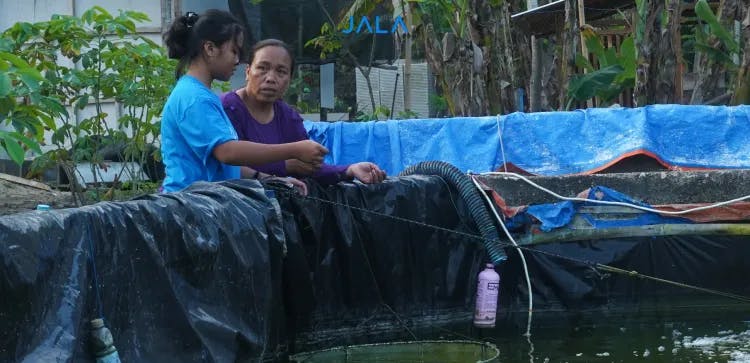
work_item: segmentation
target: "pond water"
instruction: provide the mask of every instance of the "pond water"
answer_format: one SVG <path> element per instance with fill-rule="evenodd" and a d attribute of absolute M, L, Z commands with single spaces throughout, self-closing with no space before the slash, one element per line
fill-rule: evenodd
<path fill-rule="evenodd" d="M 727 363 L 750 362 L 750 304 L 720 305 L 694 305 L 694 306 L 677 310 L 630 313 L 582 313 L 550 312 L 540 313 L 533 315 L 529 338 L 523 334 L 527 331 L 527 314 L 514 314 L 502 317 L 495 329 L 476 329 L 470 322 L 412 330 L 417 340 L 469 340 L 493 343 L 500 352 L 498 362 L 504 363 L 589 362 L 710 362 Z M 337 359 L 336 362 L 394 362 L 399 360 L 382 360 L 382 355 L 374 354 L 370 359 Z M 423 362 L 442 362 L 439 358 L 429 358 Z M 399 340 L 412 340 L 409 335 L 400 336 Z M 466 362 L 477 361 L 467 356 Z M 417 362 L 405 358 L 404 362 Z"/>
<path fill-rule="evenodd" d="M 548 313 L 538 318 L 532 316 L 531 335 L 528 339 L 524 336 L 527 328 L 521 324 L 511 325 L 499 325 L 495 330 L 483 331 L 469 327 L 454 326 L 444 330 L 442 335 L 449 339 L 453 337 L 468 335 L 480 340 L 494 343 L 500 350 L 500 362 L 508 363 L 525 362 L 731 362 L 750 362 L 750 305 L 728 309 L 709 307 L 696 307 L 692 310 L 664 313 L 642 313 L 636 316 L 624 314 L 586 314 L 571 316 L 561 312 L 557 319 Z"/>

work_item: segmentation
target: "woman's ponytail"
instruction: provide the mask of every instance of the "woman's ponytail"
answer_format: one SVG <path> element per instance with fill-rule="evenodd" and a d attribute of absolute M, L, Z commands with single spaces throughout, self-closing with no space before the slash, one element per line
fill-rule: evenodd
<path fill-rule="evenodd" d="M 244 32 L 244 29 L 238 20 L 228 12 L 214 9 L 206 11 L 202 16 L 194 12 L 189 12 L 175 19 L 163 36 L 164 41 L 170 58 L 179 60 L 175 74 L 176 78 L 180 77 L 192 60 L 200 54 L 204 41 L 211 41 L 219 46 L 225 42 L 234 39 Z"/>

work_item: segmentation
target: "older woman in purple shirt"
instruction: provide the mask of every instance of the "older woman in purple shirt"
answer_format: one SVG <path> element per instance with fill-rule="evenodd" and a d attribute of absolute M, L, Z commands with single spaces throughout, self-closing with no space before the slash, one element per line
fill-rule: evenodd
<path fill-rule="evenodd" d="M 225 111 L 237 132 L 239 139 L 268 144 L 278 144 L 306 140 L 308 136 L 302 122 L 301 116 L 281 99 L 288 88 L 294 67 L 294 60 L 290 49 L 283 41 L 272 39 L 267 39 L 256 43 L 251 52 L 246 73 L 247 83 L 245 87 L 222 95 L 222 104 Z M 305 177 L 311 176 L 323 184 L 333 184 L 343 180 L 356 179 L 364 183 L 377 183 L 383 181 L 386 175 L 376 164 L 369 162 L 361 162 L 349 165 L 325 165 L 318 166 L 296 159 L 282 161 L 261 165 L 253 165 L 257 175 L 262 179 L 265 175 Z"/>

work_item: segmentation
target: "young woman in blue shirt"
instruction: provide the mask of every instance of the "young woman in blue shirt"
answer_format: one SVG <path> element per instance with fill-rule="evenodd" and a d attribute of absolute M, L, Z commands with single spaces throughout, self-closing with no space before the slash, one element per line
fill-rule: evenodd
<path fill-rule="evenodd" d="M 161 149 L 166 175 L 163 185 L 164 192 L 179 191 L 196 181 L 216 181 L 252 177 L 258 174 L 245 165 L 255 165 L 291 159 L 297 159 L 314 165 L 319 168 L 328 149 L 315 142 L 308 140 L 284 144 L 270 145 L 238 140 L 237 134 L 223 109 L 220 99 L 210 88 L 214 79 L 225 81 L 229 80 L 243 55 L 244 30 L 239 21 L 226 11 L 209 10 L 201 15 L 191 12 L 176 19 L 164 35 L 169 57 L 179 60 L 176 72 L 177 82 L 164 107 L 161 128 Z M 291 179 L 295 185 L 303 189 L 304 183 Z"/>

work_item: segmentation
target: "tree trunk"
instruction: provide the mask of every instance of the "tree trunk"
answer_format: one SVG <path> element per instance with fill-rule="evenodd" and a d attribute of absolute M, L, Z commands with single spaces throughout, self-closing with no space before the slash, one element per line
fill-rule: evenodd
<path fill-rule="evenodd" d="M 425 48 L 425 55 L 432 71 L 436 78 L 446 100 L 450 114 L 456 116 L 476 116 L 487 115 L 489 110 L 486 93 L 484 51 L 472 39 L 472 34 L 476 34 L 473 24 L 469 24 L 469 30 L 463 39 L 453 32 L 448 32 L 442 35 L 441 42 L 429 19 L 425 18 L 423 22 L 423 32 Z M 470 7 L 467 19 L 476 19 L 477 15 L 474 11 L 475 7 Z"/>
<path fill-rule="evenodd" d="M 562 40 L 560 63 L 560 99 L 559 104 L 564 106 L 567 102 L 569 81 L 576 73 L 575 58 L 578 53 L 580 37 L 580 30 L 578 24 L 578 12 L 577 1 L 584 1 L 582 0 L 565 0 L 565 23 Z"/>
<path fill-rule="evenodd" d="M 743 0 L 740 6 L 741 26 L 741 36 L 744 41 L 739 45 L 742 53 L 740 64 L 738 68 L 737 77 L 735 84 L 732 104 L 736 105 L 741 104 L 750 104 L 750 0 Z"/>
<path fill-rule="evenodd" d="M 540 85 L 540 98 L 539 111 L 544 111 L 559 110 L 563 107 L 560 104 L 561 95 L 560 90 L 560 69 L 559 67 L 561 54 L 555 50 L 560 43 L 561 37 L 557 34 L 552 34 L 544 37 L 537 38 L 536 42 L 537 48 L 536 47 L 540 77 L 539 81 Z M 549 4 L 552 0 L 538 0 L 538 6 Z M 522 59 L 521 64 L 525 63 Z"/>
<path fill-rule="evenodd" d="M 662 25 L 668 31 L 660 33 L 660 38 L 656 60 L 658 68 L 654 70 L 654 75 L 656 79 L 654 99 L 656 103 L 666 104 L 681 103 L 682 98 L 677 89 L 678 79 L 681 78 L 681 46 L 680 29 L 682 8 L 681 6 L 682 0 L 669 0 L 667 4 L 667 24 Z"/>
<path fill-rule="evenodd" d="M 431 23 L 424 26 L 425 36 L 425 48 L 427 60 L 439 84 L 448 105 L 448 110 L 451 115 L 458 116 L 486 115 L 487 111 L 484 82 L 480 74 L 474 71 L 473 65 L 475 52 L 470 41 L 458 38 L 456 34 L 449 32 L 444 34 L 441 42 L 437 40 L 437 36 Z"/>
<path fill-rule="evenodd" d="M 681 0 L 668 0 L 666 23 L 662 24 L 662 15 L 665 10 L 664 1 L 649 1 L 645 19 L 638 19 L 639 23 L 636 28 L 643 27 L 643 36 L 636 44 L 638 55 L 636 77 L 636 85 L 634 90 L 636 106 L 643 106 L 656 103 L 675 103 L 680 102 L 681 98 L 676 90 L 677 78 L 681 77 L 678 56 L 680 52 L 679 44 L 674 44 L 680 29 Z"/>
<path fill-rule="evenodd" d="M 663 1 L 652 1 L 647 3 L 646 19 L 638 17 L 638 23 L 636 26 L 636 32 L 642 29 L 642 37 L 636 40 L 637 59 L 636 80 L 634 91 L 636 106 L 644 106 L 654 102 L 654 90 L 651 64 L 653 63 L 653 56 L 655 52 L 655 48 L 661 32 L 660 19 L 660 15 L 663 10 Z M 658 66 L 654 62 L 654 69 Z"/>
<path fill-rule="evenodd" d="M 515 88 L 528 88 L 531 49 L 528 36 L 511 25 L 510 14 L 525 9 L 524 0 L 513 0 L 494 5 L 492 1 L 482 0 L 469 0 L 467 33 L 462 40 L 456 34 L 448 33 L 443 36 L 441 42 L 428 19 L 423 19 L 423 31 L 426 57 L 448 104 L 449 112 L 454 115 L 482 115 L 515 112 Z"/>
<path fill-rule="evenodd" d="M 721 95 L 727 91 L 728 87 L 721 87 L 720 83 L 721 79 L 727 81 L 727 71 L 728 65 L 714 60 L 704 55 L 698 68 L 700 70 L 691 99 L 691 104 L 702 104 L 706 101 Z M 722 0 L 720 4 L 718 16 L 723 27 L 732 34 L 734 31 L 734 23 L 737 18 L 738 12 L 738 7 L 737 0 Z M 711 46 L 724 52 L 728 52 L 714 36 L 708 37 Z"/>
<path fill-rule="evenodd" d="M 512 82 L 515 88 L 525 88 L 525 95 L 530 95 L 531 86 L 530 82 L 531 78 L 531 36 L 511 24 L 509 28 L 512 30 L 513 41 L 512 48 L 513 52 L 509 61 L 514 62 L 513 75 Z M 510 8 L 506 10 L 505 15 L 507 24 L 510 24 L 511 20 L 510 15 L 521 12 L 525 10 L 525 5 L 523 0 L 515 0 L 510 2 Z"/>
<path fill-rule="evenodd" d="M 546 111 L 561 110 L 563 105 L 559 103 L 561 91 L 561 86 L 559 82 L 560 77 L 559 74 L 561 70 L 558 66 L 560 62 L 560 54 L 555 50 L 556 46 L 559 42 L 559 36 L 551 36 L 545 40 L 537 39 L 537 45 L 539 46 L 538 50 L 540 54 L 542 74 L 541 75 L 541 88 L 542 92 L 541 99 L 541 109 Z"/>
<path fill-rule="evenodd" d="M 492 114 L 504 114 L 514 111 L 514 88 L 518 82 L 516 78 L 514 52 L 518 48 L 514 46 L 510 23 L 510 5 L 507 1 L 500 5 L 492 6 L 485 0 L 477 9 L 478 18 L 472 23 L 476 33 L 475 38 L 480 41 L 484 51 L 484 66 L 486 70 L 485 80 L 486 79 L 489 110 Z"/>

